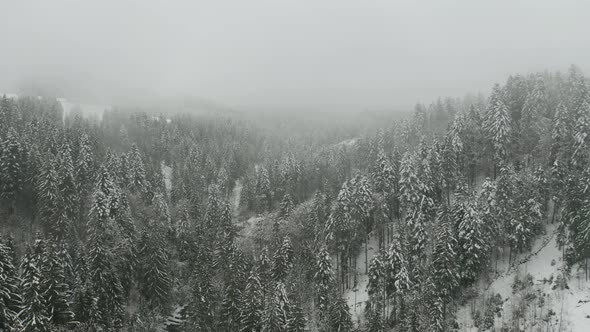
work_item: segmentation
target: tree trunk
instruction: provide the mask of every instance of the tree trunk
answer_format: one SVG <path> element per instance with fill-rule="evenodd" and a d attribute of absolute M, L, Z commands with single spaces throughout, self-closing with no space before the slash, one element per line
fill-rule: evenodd
<path fill-rule="evenodd" d="M 368 249 L 369 235 L 367 234 L 365 241 L 365 274 L 369 273 L 368 272 Z"/>

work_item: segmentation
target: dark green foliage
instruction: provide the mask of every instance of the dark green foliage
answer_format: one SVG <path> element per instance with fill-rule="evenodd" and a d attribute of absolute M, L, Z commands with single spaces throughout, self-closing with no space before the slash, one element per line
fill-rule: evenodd
<path fill-rule="evenodd" d="M 122 109 L 105 112 L 100 122 L 84 118 L 74 109 L 62 122 L 60 106 L 47 98 L 0 99 L 0 230 L 15 234 L 15 245 L 0 244 L 0 323 L 16 331 L 69 329 L 79 321 L 79 330 L 149 330 L 161 325 L 167 316 L 175 316 L 177 330 L 197 331 L 288 332 L 319 329 L 326 332 L 353 330 L 351 311 L 361 312 L 358 329 L 373 331 L 448 331 L 456 329 L 453 317 L 464 288 L 494 276 L 494 263 L 509 251 L 510 264 L 521 260 L 544 229 L 544 222 L 558 222 L 558 241 L 568 266 L 590 269 L 589 136 L 590 103 L 587 79 L 573 66 L 567 75 L 548 73 L 510 77 L 505 84 L 494 86 L 488 101 L 483 95 L 460 98 L 440 98 L 429 105 L 418 104 L 408 119 L 362 116 L 362 121 L 334 121 L 332 115 L 299 124 L 286 116 L 269 115 L 251 122 L 246 115 L 177 115 L 164 109 L 162 114 Z M 367 268 L 369 300 L 351 310 L 343 297 L 361 284 Z M 478 327 L 492 328 L 501 299 L 479 311 Z M 30 250 L 21 258 L 22 279 L 17 275 L 16 260 L 28 245 Z M 358 265 L 359 257 L 373 255 L 370 268 Z M 32 234 L 39 229 L 42 240 L 31 241 Z"/>
<path fill-rule="evenodd" d="M 44 243 L 40 240 L 36 240 L 35 244 L 27 249 L 27 252 L 23 258 L 21 266 L 21 283 L 20 288 L 22 292 L 23 300 L 22 310 L 19 314 L 19 320 L 26 331 L 49 331 L 50 320 L 51 314 L 48 310 L 47 303 L 43 293 L 45 289 L 43 283 L 44 277 L 42 273 L 42 261 L 44 253 Z"/>
<path fill-rule="evenodd" d="M 89 280 L 92 293 L 97 299 L 96 305 L 98 314 L 100 317 L 100 324 L 109 327 L 115 327 L 120 326 L 122 322 L 123 307 L 123 289 L 114 264 L 115 260 L 113 254 L 108 246 L 112 223 L 110 216 L 110 206 L 112 202 L 98 186 L 93 198 L 93 204 L 90 213 L 90 219 L 88 227 L 89 232 L 88 236 L 89 250 L 88 260 Z"/>
<path fill-rule="evenodd" d="M 25 173 L 24 173 L 26 165 L 25 152 L 20 140 L 18 134 L 14 128 L 10 128 L 4 140 L 0 146 L 0 188 L 2 196 L 8 199 L 13 199 L 23 188 L 25 180 Z"/>
<path fill-rule="evenodd" d="M 344 299 L 339 296 L 335 295 L 331 302 L 329 309 L 329 315 L 327 319 L 329 328 L 329 331 L 342 332 L 347 332 L 352 331 L 353 325 L 350 314 L 350 309 L 346 303 Z"/>
<path fill-rule="evenodd" d="M 171 285 L 168 268 L 169 258 L 166 248 L 166 243 L 163 241 L 162 234 L 151 234 L 143 232 L 140 239 L 138 257 L 139 289 L 149 308 L 153 309 L 158 308 L 161 310 L 166 310 L 168 304 Z"/>
<path fill-rule="evenodd" d="M 262 332 L 287 332 L 287 312 L 288 300 L 285 286 L 281 281 L 274 283 L 270 298 L 266 306 L 263 317 Z"/>
<path fill-rule="evenodd" d="M 316 294 L 318 301 L 319 314 L 324 315 L 328 312 L 329 302 L 329 297 L 331 290 L 334 286 L 334 273 L 332 269 L 332 264 L 330 256 L 326 248 L 322 247 L 319 252 L 316 261 L 316 271 L 314 275 L 314 279 L 316 286 Z"/>
<path fill-rule="evenodd" d="M 243 308 L 240 315 L 240 332 L 260 332 L 262 328 L 262 319 L 264 311 L 263 295 L 262 285 L 258 273 L 254 270 L 252 270 L 248 279 L 241 299 L 242 307 Z"/>
<path fill-rule="evenodd" d="M 305 314 L 303 311 L 299 298 L 294 294 L 289 294 L 289 301 L 287 313 L 287 325 L 286 332 L 305 332 L 306 322 Z"/>
<path fill-rule="evenodd" d="M 290 239 L 287 236 L 275 253 L 273 257 L 272 276 L 275 281 L 280 282 L 284 282 L 286 277 L 289 270 L 292 266 L 293 262 L 293 250 Z"/>
<path fill-rule="evenodd" d="M 0 328 L 8 331 L 19 326 L 20 322 L 18 317 L 23 301 L 19 291 L 19 286 L 20 282 L 16 267 L 15 268 L 14 252 L 12 248 L 0 238 L 0 322 Z"/>
<path fill-rule="evenodd" d="M 71 309 L 71 300 L 72 296 L 71 289 L 65 270 L 71 269 L 69 256 L 65 248 L 55 244 L 47 248 L 45 255 L 46 260 L 43 264 L 43 268 L 42 272 L 46 275 L 43 283 L 44 295 L 47 306 L 47 310 L 52 322 L 54 325 L 71 326 L 74 322 L 74 314 Z"/>

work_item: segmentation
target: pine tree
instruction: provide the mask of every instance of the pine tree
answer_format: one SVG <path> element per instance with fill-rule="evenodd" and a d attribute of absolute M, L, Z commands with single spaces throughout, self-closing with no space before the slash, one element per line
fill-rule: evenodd
<path fill-rule="evenodd" d="M 60 203 L 61 198 L 59 188 L 59 181 L 55 163 L 55 161 L 50 153 L 42 167 L 41 172 L 38 176 L 37 181 L 37 195 L 39 202 L 39 214 L 42 219 L 44 228 L 47 232 L 55 237 L 64 238 L 67 229 L 62 221 L 67 219 L 61 217 L 65 217 L 63 209 Z"/>
<path fill-rule="evenodd" d="M 519 137 L 521 141 L 521 150 L 523 154 L 532 153 L 538 144 L 542 134 L 540 124 L 540 120 L 549 116 L 549 108 L 546 85 L 541 75 L 535 75 L 533 89 L 528 93 L 523 107 L 521 120 Z"/>
<path fill-rule="evenodd" d="M 340 332 L 349 332 L 353 330 L 353 325 L 350 313 L 350 309 L 349 307 L 343 298 L 337 295 L 334 295 L 334 298 L 331 302 L 328 321 L 330 329 L 329 331 Z"/>
<path fill-rule="evenodd" d="M 99 168 L 98 173 L 96 176 L 95 185 L 95 191 L 94 196 L 97 192 L 101 192 L 105 199 L 105 207 L 107 210 L 109 218 L 114 218 L 117 214 L 120 207 L 120 197 L 121 195 L 112 175 L 105 165 L 104 165 Z"/>
<path fill-rule="evenodd" d="M 371 261 L 368 272 L 369 282 L 368 280 L 367 291 L 369 296 L 369 300 L 365 306 L 365 310 L 369 319 L 369 332 L 383 332 L 385 327 L 383 319 L 383 304 L 386 299 L 386 287 L 387 279 L 386 275 L 387 271 L 385 259 L 385 255 L 382 251 L 375 255 Z"/>
<path fill-rule="evenodd" d="M 13 108 L 13 104 L 11 100 L 4 94 L 1 99 L 0 102 L 0 130 L 5 133 L 8 128 L 8 126 L 12 123 L 14 115 Z"/>
<path fill-rule="evenodd" d="M 71 299 L 72 295 L 66 274 L 66 264 L 68 264 L 67 251 L 55 244 L 51 244 L 48 248 L 46 255 L 46 260 L 43 264 L 42 272 L 47 276 L 43 281 L 42 284 L 44 290 L 43 295 L 47 305 L 47 309 L 51 322 L 55 325 L 71 326 L 74 321 L 74 314 L 71 310 Z"/>
<path fill-rule="evenodd" d="M 488 242 L 488 237 L 482 217 L 474 204 L 469 197 L 464 197 L 458 196 L 458 202 L 453 208 L 452 214 L 453 222 L 458 228 L 457 240 L 458 244 L 458 252 L 461 269 L 461 275 L 462 279 L 469 284 L 476 281 L 482 268 L 485 264 L 489 249 Z"/>
<path fill-rule="evenodd" d="M 292 266 L 293 262 L 293 251 L 290 239 L 287 237 L 285 237 L 281 245 L 278 249 L 273 256 L 272 276 L 275 281 L 280 282 L 278 281 L 284 282 L 287 275 L 288 271 Z"/>
<path fill-rule="evenodd" d="M 433 282 L 440 295 L 443 299 L 448 299 L 459 285 L 459 270 L 455 260 L 456 254 L 457 242 L 454 235 L 451 217 L 447 207 L 443 205 L 439 210 L 438 215 L 438 227 L 435 236 L 435 242 L 433 250 L 432 265 L 432 274 Z"/>
<path fill-rule="evenodd" d="M 100 324 L 107 327 L 118 327 L 121 323 L 123 308 L 123 291 L 121 283 L 114 266 L 114 258 L 110 249 L 108 246 L 112 223 L 110 216 L 109 200 L 99 186 L 93 196 L 93 203 L 90 213 L 90 218 L 88 228 L 88 239 L 89 255 L 88 259 L 89 279 L 93 293 L 97 298 L 97 310 L 101 320 Z"/>
<path fill-rule="evenodd" d="M 221 224 L 222 203 L 219 197 L 218 191 L 215 187 L 211 187 L 209 191 L 209 196 L 207 202 L 207 207 L 204 219 L 205 232 L 212 238 L 218 235 L 218 229 Z"/>
<path fill-rule="evenodd" d="M 22 299 L 19 290 L 19 286 L 20 282 L 15 265 L 14 253 L 13 249 L 0 238 L 0 280 L 3 282 L 0 282 L 0 330 L 4 330 L 9 331 L 13 329 L 15 330 L 21 324 L 18 317 L 22 304 Z"/>
<path fill-rule="evenodd" d="M 26 160 L 24 148 L 21 144 L 19 136 L 14 128 L 9 128 L 6 138 L 2 143 L 0 147 L 0 188 L 2 196 L 8 199 L 13 199 L 23 188 L 25 180 L 25 175 L 24 173 Z"/>
<path fill-rule="evenodd" d="M 71 155 L 71 150 L 68 144 L 64 144 L 61 149 L 60 154 L 58 157 L 58 163 L 57 172 L 59 179 L 58 187 L 60 194 L 60 204 L 62 207 L 64 217 L 68 220 L 74 220 L 77 216 L 77 200 L 78 190 L 75 175 L 73 163 Z"/>
<path fill-rule="evenodd" d="M 372 174 L 375 184 L 376 190 L 384 193 L 388 193 L 394 190 L 394 186 L 396 181 L 396 177 L 394 167 L 389 159 L 388 159 L 383 150 L 380 150 L 379 152 L 377 161 L 373 168 Z"/>
<path fill-rule="evenodd" d="M 240 317 L 242 305 L 241 301 L 242 299 L 242 285 L 244 277 L 244 267 L 242 254 L 234 243 L 231 243 L 230 247 L 226 251 L 228 265 L 222 269 L 225 275 L 225 291 L 224 298 L 221 305 L 221 312 L 222 324 L 226 330 L 234 330 L 238 328 L 240 321 Z"/>
<path fill-rule="evenodd" d="M 578 117 L 579 116 L 576 120 L 574 132 L 575 146 L 574 155 L 573 153 L 574 163 L 576 163 L 579 159 L 579 163 L 588 162 L 587 158 L 589 154 L 588 142 L 590 142 L 590 100 L 584 100 L 578 112 Z"/>
<path fill-rule="evenodd" d="M 400 199 L 405 206 L 418 203 L 422 192 L 423 191 L 423 187 L 417 176 L 414 164 L 414 158 L 410 153 L 405 153 L 401 163 L 400 179 L 399 187 L 400 185 Z"/>
<path fill-rule="evenodd" d="M 292 291 L 289 295 L 289 301 L 287 313 L 287 323 L 286 332 L 304 332 L 306 325 L 306 320 L 304 312 L 299 299 L 297 295 L 295 295 Z"/>
<path fill-rule="evenodd" d="M 273 264 L 270 257 L 268 246 L 263 246 L 260 256 L 259 261 L 259 269 L 260 279 L 263 286 L 269 285 L 272 280 L 272 266 Z"/>
<path fill-rule="evenodd" d="M 93 184 L 94 158 L 88 135 L 82 134 L 80 138 L 79 149 L 77 153 L 77 157 L 75 165 L 75 171 L 78 185 L 80 183 L 79 191 L 80 189 L 80 195 L 84 198 L 84 197 L 90 189 Z"/>
<path fill-rule="evenodd" d="M 258 166 L 256 173 L 256 207 L 258 211 L 263 211 L 270 208 L 272 203 L 272 196 L 269 175 L 267 169 L 263 166 Z"/>
<path fill-rule="evenodd" d="M 145 166 L 140 152 L 136 144 L 133 143 L 130 151 L 127 157 L 130 177 L 131 181 L 131 185 L 134 190 L 139 191 L 143 190 L 146 183 L 146 175 Z"/>
<path fill-rule="evenodd" d="M 494 87 L 488 103 L 488 109 L 486 113 L 483 126 L 488 138 L 492 144 L 495 161 L 497 165 L 506 160 L 510 151 L 511 135 L 511 121 L 509 111 L 502 99 L 500 86 L 497 83 Z"/>
<path fill-rule="evenodd" d="M 320 316 L 324 315 L 328 312 L 330 292 L 334 285 L 334 273 L 332 269 L 332 264 L 331 259 L 326 247 L 323 245 L 317 255 L 316 262 L 316 271 L 314 275 L 314 279 L 316 288 L 316 294 L 318 302 L 318 307 Z"/>
<path fill-rule="evenodd" d="M 166 251 L 166 244 L 162 237 L 162 234 L 154 233 L 149 233 L 145 231 L 142 234 L 139 246 L 139 251 L 138 255 L 139 259 L 140 291 L 146 301 L 149 308 L 153 309 L 157 308 L 161 310 L 166 309 L 169 299 L 169 294 L 171 287 L 171 282 L 168 269 L 168 255 Z"/>
<path fill-rule="evenodd" d="M 568 159 L 570 155 L 569 153 L 571 148 L 570 146 L 573 141 L 573 121 L 570 117 L 567 109 L 564 103 L 560 103 L 557 107 L 551 131 L 552 144 L 551 149 L 551 161 L 554 162 L 561 156 L 565 156 L 564 159 Z"/>
<path fill-rule="evenodd" d="M 447 200 L 447 204 L 450 205 L 451 203 L 450 199 L 451 193 L 455 188 L 458 181 L 459 174 L 457 154 L 458 147 L 454 146 L 453 143 L 452 136 L 447 134 L 441 153 L 441 189 L 444 189 L 446 192 Z"/>
<path fill-rule="evenodd" d="M 192 282 L 192 297 L 189 306 L 189 315 L 187 324 L 190 330 L 209 332 L 215 331 L 214 312 L 214 306 L 215 300 L 210 278 L 208 275 L 206 269 L 195 275 Z"/>
<path fill-rule="evenodd" d="M 413 283 L 410 275 L 411 270 L 407 258 L 407 253 L 405 250 L 402 236 L 399 234 L 395 234 L 389 247 L 385 255 L 385 261 L 387 289 L 388 294 L 398 295 L 402 295 L 413 286 Z"/>
<path fill-rule="evenodd" d="M 260 332 L 262 328 L 262 320 L 264 308 L 263 298 L 264 296 L 260 279 L 258 273 L 253 269 L 249 276 L 241 299 L 242 305 L 242 310 L 240 316 L 240 332 Z"/>
<path fill-rule="evenodd" d="M 287 332 L 287 317 L 286 308 L 288 304 L 288 300 L 284 284 L 279 281 L 274 284 L 271 296 L 264 313 L 262 328 L 262 332 Z"/>
<path fill-rule="evenodd" d="M 280 213 L 279 215 L 284 218 L 285 218 L 289 217 L 293 208 L 293 201 L 290 194 L 288 193 L 283 196 L 280 207 Z"/>
<path fill-rule="evenodd" d="M 19 314 L 19 318 L 23 326 L 26 331 L 49 331 L 50 317 L 48 310 L 46 301 L 43 295 L 43 287 L 42 282 L 43 278 L 41 270 L 43 251 L 43 243 L 37 239 L 33 246 L 28 248 L 21 265 L 21 288 L 23 296 L 23 308 Z"/>

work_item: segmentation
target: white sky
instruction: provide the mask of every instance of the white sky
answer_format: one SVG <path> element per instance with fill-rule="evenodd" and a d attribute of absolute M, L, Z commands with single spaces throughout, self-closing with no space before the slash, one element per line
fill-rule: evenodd
<path fill-rule="evenodd" d="M 105 0 L 95 1 L 65 0 L 4 0 L 0 6 L 0 32 L 3 36 L 0 51 L 0 91 L 9 91 L 32 81 L 57 85 L 67 96 L 83 96 L 110 101 L 119 96 L 190 95 L 211 99 L 238 109 L 319 109 L 327 111 L 407 108 L 419 101 L 428 102 L 439 96 L 461 96 L 468 92 L 488 92 L 494 82 L 502 82 L 509 74 L 543 70 L 565 70 L 573 62 L 586 71 L 590 68 L 590 1 L 576 0 L 433 0 L 429 1 L 371 0 L 194 0 L 146 1 Z"/>

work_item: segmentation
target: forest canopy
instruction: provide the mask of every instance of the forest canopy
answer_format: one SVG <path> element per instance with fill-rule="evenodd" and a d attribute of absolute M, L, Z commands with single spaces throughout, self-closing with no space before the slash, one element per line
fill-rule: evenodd
<path fill-rule="evenodd" d="M 552 224 L 557 224 L 557 241 L 568 269 L 589 269 L 590 247 L 590 85 L 580 70 L 573 66 L 566 72 L 543 72 L 513 76 L 491 87 L 488 96 L 442 97 L 429 104 L 417 104 L 412 112 L 390 115 L 363 113 L 344 121 L 329 113 L 315 122 L 298 114 L 262 117 L 257 113 L 222 112 L 202 114 L 158 113 L 122 108 L 105 112 L 101 121 L 65 113 L 55 98 L 24 97 L 0 99 L 0 331 L 236 331 L 245 332 L 450 331 L 457 328 L 456 310 L 478 282 L 495 276 L 499 260 L 515 263 Z M 346 299 L 346 292 L 365 286 L 368 296 L 358 308 Z M 494 325 L 494 313 L 486 313 L 488 328 Z M 369 247 L 376 252 L 368 259 Z"/>

